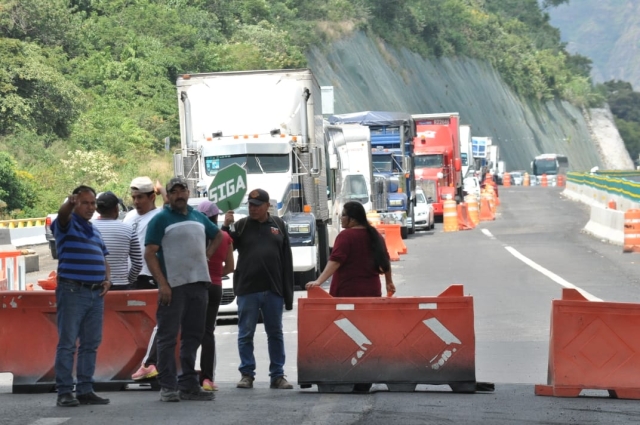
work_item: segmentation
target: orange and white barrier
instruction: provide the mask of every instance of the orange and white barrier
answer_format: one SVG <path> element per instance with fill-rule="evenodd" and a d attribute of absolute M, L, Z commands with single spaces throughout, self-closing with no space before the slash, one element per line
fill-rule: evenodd
<path fill-rule="evenodd" d="M 55 387 L 54 363 L 58 339 L 56 320 L 56 300 L 54 291 L 6 291 L 0 294 L 0 371 L 13 373 L 13 392 L 52 391 Z M 147 344 L 156 322 L 155 315 L 157 308 L 157 290 L 111 291 L 105 297 L 103 333 L 102 342 L 98 350 L 95 375 L 95 388 L 114 389 L 123 389 L 127 383 L 132 383 L 131 376 L 139 367 L 147 349 Z"/>
<path fill-rule="evenodd" d="M 490 198 L 484 194 L 481 197 L 480 213 L 479 218 L 480 221 L 491 221 L 495 220 L 495 215 L 491 207 Z"/>
<path fill-rule="evenodd" d="M 394 249 L 390 249 L 388 244 L 386 242 L 386 233 L 385 229 L 383 229 L 377 228 L 377 230 L 385 240 L 385 244 L 390 258 L 390 261 L 399 261 L 400 259 L 399 253 Z"/>
<path fill-rule="evenodd" d="M 382 230 L 384 231 L 385 244 L 386 243 L 388 252 L 392 255 L 392 251 L 398 254 L 407 254 L 407 248 L 402 239 L 401 234 L 401 224 L 389 224 L 379 223 L 376 227 L 379 231 Z"/>
<path fill-rule="evenodd" d="M 470 195 L 465 196 L 464 200 L 467 205 L 469 217 L 475 228 L 479 223 L 479 209 L 478 200 L 475 195 L 470 194 Z"/>
<path fill-rule="evenodd" d="M 466 203 L 462 203 L 457 205 L 457 210 L 458 226 L 459 230 L 472 230 L 475 226 L 473 222 L 470 219 L 468 211 L 468 207 Z"/>
<path fill-rule="evenodd" d="M 632 399 L 640 399 L 640 385 L 637 380 L 640 375 L 640 339 L 637 332 L 640 327 L 640 304 L 605 302 L 590 302 L 574 289 L 564 288 L 561 300 L 553 300 L 552 304 L 547 385 L 535 385 L 535 394 L 542 396 L 577 397 L 582 391 L 587 389 L 608 390 L 610 396 L 617 398 Z"/>
<path fill-rule="evenodd" d="M 392 391 L 413 391 L 418 384 L 434 384 L 449 385 L 454 392 L 474 392 L 479 390 L 475 375 L 475 343 L 473 297 L 464 295 L 462 285 L 452 285 L 437 297 L 332 298 L 324 289 L 317 287 L 309 289 L 307 298 L 299 298 L 298 305 L 298 382 L 305 389 L 316 383 L 319 392 L 352 392 L 355 384 L 384 383 Z"/>
<path fill-rule="evenodd" d="M 624 214 L 624 237 L 623 252 L 640 252 L 640 209 L 629 209 Z"/>
<path fill-rule="evenodd" d="M 508 187 L 512 186 L 511 185 L 511 177 L 509 173 L 508 172 L 504 172 L 503 175 L 503 186 Z"/>
<path fill-rule="evenodd" d="M 457 215 L 456 200 L 448 199 L 443 202 L 443 232 L 453 232 L 458 231 L 458 219 Z"/>

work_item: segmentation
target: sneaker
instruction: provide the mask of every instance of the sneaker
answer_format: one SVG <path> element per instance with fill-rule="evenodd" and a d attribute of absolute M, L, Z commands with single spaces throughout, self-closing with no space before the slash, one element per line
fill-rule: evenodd
<path fill-rule="evenodd" d="M 273 389 L 293 389 L 293 385 L 288 382 L 284 376 L 280 376 L 271 382 L 270 388 Z"/>
<path fill-rule="evenodd" d="M 210 401 L 214 399 L 215 395 L 210 391 L 206 391 L 199 387 L 198 387 L 193 390 L 179 390 L 179 398 L 182 400 L 207 401 Z"/>
<path fill-rule="evenodd" d="M 202 388 L 206 391 L 216 391 L 218 390 L 218 386 L 215 383 L 208 379 L 206 379 L 203 381 Z"/>
<path fill-rule="evenodd" d="M 238 388 L 248 389 L 253 388 L 253 385 L 254 377 L 253 377 L 249 375 L 245 375 L 243 374 L 240 381 L 238 382 L 237 387 Z"/>
<path fill-rule="evenodd" d="M 62 394 L 57 397 L 57 406 L 64 407 L 75 407 L 79 405 L 80 404 L 78 400 L 74 397 L 72 393 L 64 393 L 66 394 Z"/>
<path fill-rule="evenodd" d="M 77 397 L 79 404 L 86 405 L 105 405 L 110 403 L 110 399 L 100 397 L 93 392 L 84 394 L 78 394 Z"/>
<path fill-rule="evenodd" d="M 140 368 L 132 376 L 132 380 L 137 381 L 152 378 L 158 376 L 158 372 L 155 365 L 149 365 L 147 368 L 143 363 Z"/>
<path fill-rule="evenodd" d="M 179 402 L 180 400 L 180 396 L 178 391 L 171 389 L 165 388 L 161 388 L 160 395 L 160 400 L 164 402 Z"/>

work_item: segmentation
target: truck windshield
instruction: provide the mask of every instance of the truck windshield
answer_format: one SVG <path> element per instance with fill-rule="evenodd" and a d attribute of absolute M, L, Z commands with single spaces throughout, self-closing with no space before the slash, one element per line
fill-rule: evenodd
<path fill-rule="evenodd" d="M 379 172 L 393 172 L 393 158 L 391 154 L 373 154 L 372 157 L 372 163 L 374 171 Z"/>
<path fill-rule="evenodd" d="M 533 167 L 534 175 L 540 175 L 544 174 L 553 175 L 557 174 L 558 169 L 557 160 L 550 158 L 546 159 L 538 159 L 534 161 Z"/>
<path fill-rule="evenodd" d="M 443 154 L 433 154 L 431 155 L 416 155 L 414 159 L 415 163 L 415 168 L 443 168 L 444 164 Z"/>
<path fill-rule="evenodd" d="M 205 164 L 205 169 L 208 176 L 212 176 L 216 175 L 218 171 L 234 163 L 242 166 L 246 169 L 248 174 L 283 173 L 289 171 L 290 165 L 289 154 L 246 154 L 242 155 L 232 155 L 210 156 L 204 158 Z"/>
<path fill-rule="evenodd" d="M 357 199 L 364 198 L 365 200 L 369 198 L 365 177 L 362 175 L 347 175 L 344 182 L 343 194 L 348 198 L 353 199 Z"/>

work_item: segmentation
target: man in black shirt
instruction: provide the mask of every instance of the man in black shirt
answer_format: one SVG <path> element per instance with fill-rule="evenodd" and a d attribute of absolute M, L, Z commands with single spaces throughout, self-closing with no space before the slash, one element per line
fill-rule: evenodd
<path fill-rule="evenodd" d="M 238 342 L 241 379 L 237 385 L 238 388 L 253 388 L 256 364 L 253 349 L 253 338 L 261 311 L 267 336 L 270 364 L 271 389 L 292 389 L 293 387 L 284 377 L 285 352 L 282 328 L 282 319 L 283 309 L 293 310 L 293 262 L 289 239 L 284 222 L 279 218 L 268 213 L 270 199 L 268 193 L 260 188 L 250 192 L 248 197 L 249 209 L 249 216 L 234 223 L 233 211 L 227 211 L 222 229 L 228 231 L 233 240 L 234 248 L 238 250 L 238 261 L 234 276 L 234 291 L 237 297 L 238 311 Z"/>

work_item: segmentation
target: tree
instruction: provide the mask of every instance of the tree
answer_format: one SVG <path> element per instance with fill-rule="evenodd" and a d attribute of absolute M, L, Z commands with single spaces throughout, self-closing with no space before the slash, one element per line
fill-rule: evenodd
<path fill-rule="evenodd" d="M 48 55 L 52 53 L 44 50 L 36 44 L 23 42 L 16 39 L 0 38 L 0 135 L 11 133 L 23 127 L 34 130 L 38 134 L 44 137 L 46 143 L 56 137 L 65 137 L 69 135 L 71 126 L 78 114 L 82 104 L 83 96 L 82 92 L 52 64 L 53 60 Z"/>
<path fill-rule="evenodd" d="M 6 211 L 22 210 L 28 207 L 33 207 L 35 203 L 35 193 L 29 190 L 29 185 L 25 180 L 29 174 L 19 171 L 14 160 L 7 152 L 0 152 L 0 200 L 6 204 Z"/>

